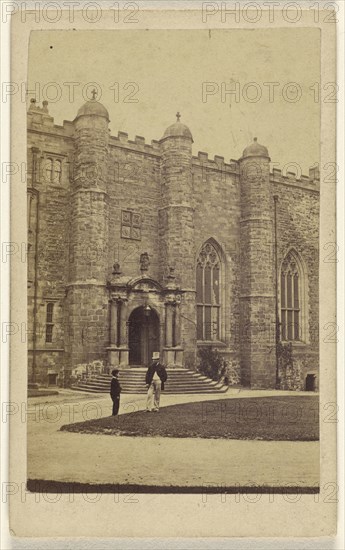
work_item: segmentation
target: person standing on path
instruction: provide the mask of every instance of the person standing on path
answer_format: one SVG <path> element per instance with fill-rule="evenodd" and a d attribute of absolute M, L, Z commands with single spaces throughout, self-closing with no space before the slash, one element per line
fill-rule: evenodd
<path fill-rule="evenodd" d="M 118 369 L 114 369 L 113 371 L 112 369 L 112 375 L 110 391 L 111 398 L 113 402 L 113 406 L 112 415 L 115 416 L 118 414 L 120 402 L 120 397 L 121 389 L 122 389 L 118 379 L 118 375 L 119 371 Z"/>
<path fill-rule="evenodd" d="M 161 390 L 164 390 L 164 384 L 167 380 L 167 373 L 165 368 L 160 362 L 159 352 L 153 352 L 152 359 L 152 364 L 148 369 L 146 373 L 146 384 L 148 387 L 147 399 L 146 412 L 152 412 L 150 411 L 159 412 Z"/>

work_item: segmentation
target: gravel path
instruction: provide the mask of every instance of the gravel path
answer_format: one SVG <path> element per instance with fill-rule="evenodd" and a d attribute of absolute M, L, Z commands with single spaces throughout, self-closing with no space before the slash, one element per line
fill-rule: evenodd
<path fill-rule="evenodd" d="M 170 486 L 202 486 L 214 484 L 229 486 L 255 485 L 272 487 L 285 486 L 316 487 L 319 480 L 319 442 L 212 440 L 189 438 L 182 439 L 155 437 L 118 437 L 59 432 L 61 425 L 111 415 L 111 402 L 108 396 L 84 394 L 64 390 L 59 396 L 29 399 L 28 420 L 28 478 L 68 482 L 126 484 Z M 240 397 L 277 395 L 277 392 L 233 390 L 224 395 L 162 396 L 162 406 L 185 402 Z M 145 409 L 145 396 L 124 395 L 121 400 L 120 414 Z M 281 396 L 290 392 L 278 392 Z"/>

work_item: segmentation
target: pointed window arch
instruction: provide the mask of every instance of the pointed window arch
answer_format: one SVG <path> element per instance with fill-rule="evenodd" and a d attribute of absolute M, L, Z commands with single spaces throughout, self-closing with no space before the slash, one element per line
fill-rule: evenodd
<path fill-rule="evenodd" d="M 221 258 L 216 248 L 212 243 L 208 241 L 203 246 L 198 256 L 196 270 L 196 292 L 197 314 L 197 340 L 202 341 L 219 341 L 221 330 L 221 294 L 220 290 L 221 270 Z"/>
<path fill-rule="evenodd" d="M 304 291 L 305 281 L 301 262 L 296 252 L 291 249 L 284 259 L 281 267 L 280 280 L 280 296 L 281 328 L 281 341 L 301 341 L 305 339 L 305 329 L 304 324 L 305 316 Z"/>

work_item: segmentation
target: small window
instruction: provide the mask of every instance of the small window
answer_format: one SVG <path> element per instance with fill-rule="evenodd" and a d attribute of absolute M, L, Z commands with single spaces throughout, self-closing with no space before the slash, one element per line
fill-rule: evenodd
<path fill-rule="evenodd" d="M 47 182 L 52 182 L 53 180 L 53 161 L 51 158 L 47 158 L 46 161 L 46 171 L 45 169 L 46 175 L 45 173 Z"/>
<path fill-rule="evenodd" d="M 61 161 L 59 160 L 55 160 L 54 167 L 54 183 L 56 184 L 60 184 L 61 182 L 61 172 L 62 174 Z"/>
<path fill-rule="evenodd" d="M 53 327 L 54 329 L 53 318 L 54 305 L 53 303 L 49 303 L 47 304 L 46 313 L 46 332 L 45 339 L 46 343 L 52 343 L 53 339 Z"/>
<path fill-rule="evenodd" d="M 47 183 L 58 185 L 61 184 L 62 178 L 62 160 L 52 157 L 48 157 L 43 161 L 44 178 Z"/>

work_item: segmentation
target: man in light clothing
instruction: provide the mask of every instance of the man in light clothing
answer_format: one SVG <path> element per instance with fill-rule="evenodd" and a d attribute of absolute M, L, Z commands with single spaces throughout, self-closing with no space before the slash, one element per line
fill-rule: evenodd
<path fill-rule="evenodd" d="M 153 411 L 157 412 L 159 411 L 160 399 L 161 390 L 164 390 L 164 384 L 167 379 L 167 374 L 165 368 L 159 361 L 159 352 L 153 352 L 152 360 L 152 364 L 148 369 L 146 373 L 146 383 L 148 387 L 147 402 L 146 411 L 149 412 Z"/>

